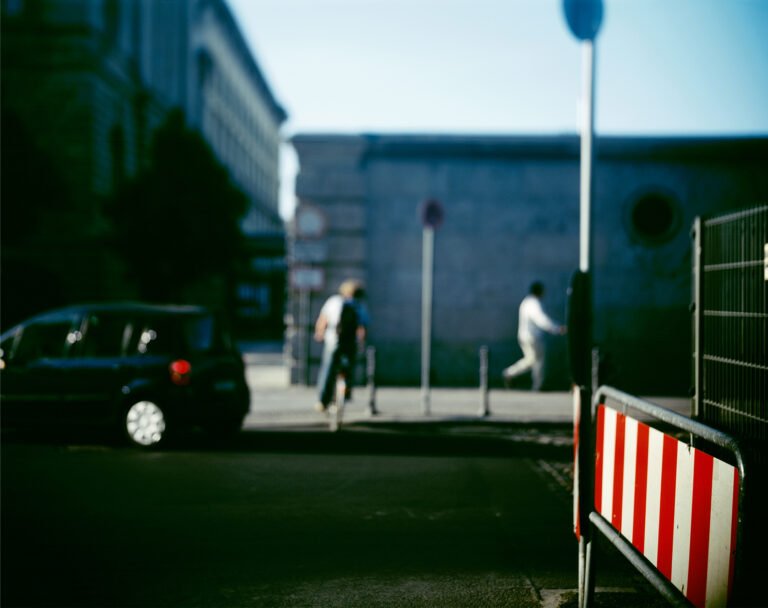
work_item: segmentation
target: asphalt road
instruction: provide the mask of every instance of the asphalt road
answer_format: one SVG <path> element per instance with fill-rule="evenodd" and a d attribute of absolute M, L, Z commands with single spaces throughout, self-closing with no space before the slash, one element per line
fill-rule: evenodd
<path fill-rule="evenodd" d="M 247 432 L 232 446 L 215 448 L 195 440 L 161 452 L 146 452 L 102 443 L 65 440 L 32 441 L 6 436 L 2 444 L 2 606 L 139 606 L 143 607 L 414 606 L 573 606 L 576 583 L 576 543 L 571 530 L 571 499 L 567 488 L 568 450 L 552 447 L 549 452 L 477 450 L 477 444 L 459 440 L 430 447 L 422 438 L 405 440 L 393 432 L 377 439 L 350 431 L 337 434 Z M 649 606 L 657 599 L 631 570 L 609 555 L 598 577 L 598 605 Z"/>

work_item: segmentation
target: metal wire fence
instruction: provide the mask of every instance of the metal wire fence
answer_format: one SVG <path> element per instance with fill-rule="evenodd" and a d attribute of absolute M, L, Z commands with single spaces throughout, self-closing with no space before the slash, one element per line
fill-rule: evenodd
<path fill-rule="evenodd" d="M 723 216 L 698 220 L 694 229 L 694 298 L 694 347 L 695 413 L 698 419 L 714 427 L 728 432 L 743 440 L 757 460 L 765 462 L 768 443 L 768 323 L 768 205 Z"/>

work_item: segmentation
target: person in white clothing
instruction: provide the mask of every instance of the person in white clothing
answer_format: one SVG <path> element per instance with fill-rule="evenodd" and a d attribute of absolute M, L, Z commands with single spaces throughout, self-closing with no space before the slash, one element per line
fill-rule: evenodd
<path fill-rule="evenodd" d="M 542 283 L 537 281 L 532 284 L 528 294 L 520 304 L 519 313 L 518 341 L 523 353 L 523 357 L 512 365 L 504 369 L 502 373 L 504 381 L 508 385 L 511 380 L 531 370 L 533 380 L 532 387 L 533 391 L 539 391 L 542 387 L 544 364 L 546 355 L 544 332 L 556 335 L 562 335 L 566 333 L 566 327 L 555 322 L 544 312 L 541 301 L 544 294 L 544 287 Z"/>
<path fill-rule="evenodd" d="M 315 325 L 315 340 L 324 343 L 322 359 L 317 381 L 318 397 L 315 409 L 319 411 L 325 411 L 332 397 L 336 372 L 344 357 L 353 364 L 350 372 L 354 371 L 354 364 L 359 346 L 364 342 L 368 321 L 367 311 L 362 302 L 365 293 L 362 284 L 354 280 L 347 280 L 342 283 L 338 293 L 327 299 L 322 308 Z M 348 390 L 351 394 L 353 373 L 350 373 L 348 379 Z"/>

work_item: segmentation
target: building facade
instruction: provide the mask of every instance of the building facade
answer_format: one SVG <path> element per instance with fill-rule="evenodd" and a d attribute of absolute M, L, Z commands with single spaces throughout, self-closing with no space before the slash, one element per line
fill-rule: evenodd
<path fill-rule="evenodd" d="M 132 295 L 124 290 L 116 260 L 105 251 L 107 223 L 103 203 L 124 178 L 137 172 L 146 159 L 152 130 L 161 123 L 169 103 L 180 103 L 181 98 L 165 101 L 159 91 L 153 91 L 144 81 L 154 76 L 148 65 L 162 55 L 154 45 L 162 36 L 143 35 L 155 14 L 141 11 L 151 5 L 113 1 L 85 0 L 74 2 L 4 0 L 2 6 L 2 76 L 3 156 L 13 154 L 14 143 L 5 139 L 10 127 L 20 130 L 56 173 L 61 187 L 55 195 L 62 200 L 40 211 L 37 237 L 3 254 L 4 308 L 16 306 L 13 296 L 22 294 L 36 282 L 47 284 L 50 293 L 50 306 L 81 299 L 98 299 L 109 293 L 119 297 Z M 176 11 L 169 20 L 166 42 L 176 41 L 183 50 L 186 22 L 182 5 L 163 5 Z M 181 91 L 183 70 L 170 69 L 155 79 L 171 91 Z M 48 201 L 26 201 L 4 196 L 3 207 L 31 204 L 42 205 Z M 36 175 L 30 179 L 51 179 L 51 175 Z M 6 225 L 8 232 L 16 228 Z"/>
<path fill-rule="evenodd" d="M 251 205 L 242 225 L 252 257 L 240 281 L 237 311 L 242 330 L 253 333 L 282 323 L 285 268 L 277 260 L 285 259 L 284 228 L 278 213 L 278 166 L 281 125 L 287 116 L 273 94 L 223 0 L 2 0 L 2 105 L 4 125 L 15 122 L 61 176 L 67 204 L 52 205 L 39 220 L 40 235 L 22 249 L 11 250 L 3 265 L 11 271 L 4 276 L 5 292 L 23 290 L 32 268 L 58 283 L 55 291 L 62 302 L 132 296 L 123 279 L 118 262 L 109 255 L 105 243 L 108 228 L 104 205 L 117 187 L 147 164 L 152 134 L 174 108 L 184 111 L 188 125 L 202 134 L 237 186 L 246 193 Z M 14 257 L 25 260 L 14 271 Z"/>
<path fill-rule="evenodd" d="M 286 295 L 285 228 L 279 213 L 279 150 L 281 142 L 280 127 L 287 117 L 284 110 L 275 99 L 265 78 L 241 34 L 232 14 L 222 0 L 204 0 L 196 3 L 192 31 L 192 48 L 196 81 L 187 111 L 193 123 L 210 143 L 217 156 L 230 170 L 233 181 L 248 195 L 252 206 L 241 224 L 247 240 L 248 261 L 238 281 L 236 297 L 236 319 L 238 334 L 244 340 L 266 339 L 281 340 L 284 332 L 283 321 Z"/>
<path fill-rule="evenodd" d="M 478 348 L 490 347 L 490 375 L 498 387 L 501 370 L 521 355 L 516 339 L 518 306 L 533 280 L 546 284 L 545 307 L 555 319 L 564 320 L 570 276 L 579 266 L 579 142 L 577 137 L 363 136 L 299 135 L 292 138 L 301 163 L 295 191 L 300 202 L 292 231 L 290 264 L 302 278 L 313 268 L 321 281 L 293 281 L 289 342 L 294 361 L 293 382 L 313 382 L 320 350 L 311 340 L 311 326 L 324 300 L 346 276 L 357 277 L 367 284 L 371 344 L 377 348 L 377 382 L 392 385 L 417 385 L 420 380 L 422 248 L 421 205 L 429 198 L 441 202 L 445 220 L 435 233 L 431 378 L 435 385 L 478 385 Z M 695 217 L 750 206 L 768 197 L 768 177 L 762 168 L 768 155 L 767 139 L 647 138 L 601 138 L 597 141 L 593 209 L 595 343 L 600 350 L 602 379 L 630 391 L 646 394 L 686 394 L 690 386 L 691 225 Z M 570 384 L 565 338 L 551 337 L 545 387 L 564 390 Z M 302 217 L 317 217 L 320 228 L 308 234 L 299 224 Z"/>

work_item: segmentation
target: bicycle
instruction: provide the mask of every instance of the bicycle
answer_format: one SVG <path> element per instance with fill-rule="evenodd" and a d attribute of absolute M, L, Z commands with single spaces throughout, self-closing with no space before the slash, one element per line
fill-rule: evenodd
<path fill-rule="evenodd" d="M 344 406 L 347 400 L 348 392 L 348 377 L 351 371 L 350 360 L 347 355 L 341 355 L 336 373 L 336 377 L 333 396 L 333 399 L 328 409 L 329 419 L 329 427 L 331 432 L 336 432 L 341 428 Z"/>

